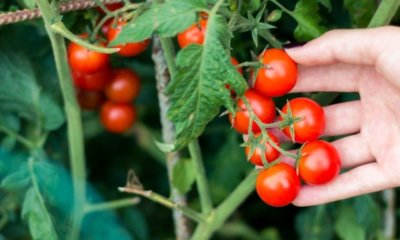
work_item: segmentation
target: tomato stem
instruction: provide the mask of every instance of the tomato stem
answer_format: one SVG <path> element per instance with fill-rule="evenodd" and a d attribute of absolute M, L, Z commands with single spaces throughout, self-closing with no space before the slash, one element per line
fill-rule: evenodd
<path fill-rule="evenodd" d="M 0 125 L 0 131 L 1 131 L 10 136 L 14 138 L 22 145 L 27 148 L 27 149 L 32 150 L 36 147 L 34 143 L 28 139 L 22 136 L 10 129 L 4 126 Z"/>
<path fill-rule="evenodd" d="M 86 205 L 84 210 L 86 214 L 100 211 L 104 211 L 108 210 L 113 209 L 124 207 L 132 206 L 137 204 L 141 201 L 140 200 L 139 198 L 125 198 L 127 199 L 122 199 L 106 202 L 94 204 L 88 204 Z"/>

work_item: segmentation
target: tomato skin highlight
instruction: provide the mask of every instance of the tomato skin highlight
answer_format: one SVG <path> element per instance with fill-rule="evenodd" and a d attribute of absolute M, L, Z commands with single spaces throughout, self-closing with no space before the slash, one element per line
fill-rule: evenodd
<path fill-rule="evenodd" d="M 266 147 L 264 152 L 266 160 L 270 163 L 277 159 L 280 155 L 280 152 L 274 148 L 267 142 L 265 143 Z M 258 147 L 257 147 L 253 153 L 253 154 L 249 159 L 249 161 L 253 164 L 258 166 L 262 166 L 264 165 L 262 161 L 262 149 Z M 268 134 L 272 141 L 278 145 L 279 147 L 279 141 L 277 137 L 273 134 L 272 133 L 268 133 Z M 245 152 L 246 156 L 248 156 L 250 152 L 251 148 L 250 146 L 246 146 L 245 148 Z M 255 137 L 258 137 L 261 133 L 255 135 Z"/>
<path fill-rule="evenodd" d="M 91 74 L 97 72 L 101 70 L 109 65 L 109 55 L 102 53 L 96 52 L 88 49 L 73 42 L 68 45 L 68 58 L 70 66 L 72 70 L 87 74 Z M 104 47 L 106 43 L 102 42 L 97 43 Z"/>
<path fill-rule="evenodd" d="M 207 23 L 208 19 L 201 19 L 198 23 L 194 24 L 182 32 L 177 35 L 178 44 L 182 49 L 190 44 L 197 44 L 202 45 L 204 41 Z"/>
<path fill-rule="evenodd" d="M 137 116 L 136 111 L 133 105 L 125 103 L 114 103 L 110 101 L 106 101 L 101 108 L 100 115 L 101 121 L 106 130 L 110 132 L 117 133 L 122 133 L 126 131 L 131 128 L 135 121 Z"/>
<path fill-rule="evenodd" d="M 274 121 L 275 115 L 275 104 L 272 98 L 265 97 L 261 95 L 257 92 L 249 88 L 244 95 L 249 103 L 255 115 L 264 123 L 270 123 Z M 238 109 L 234 118 L 230 112 L 229 119 L 235 130 L 240 133 L 244 134 L 248 134 L 248 132 L 250 121 L 250 115 L 247 109 L 245 104 L 242 99 L 238 99 L 237 106 Z M 261 131 L 260 127 L 253 121 L 251 128 L 253 133 L 257 133 Z"/>
<path fill-rule="evenodd" d="M 297 81 L 298 70 L 297 69 L 297 65 L 289 56 L 284 50 L 278 49 L 267 49 L 261 57 L 260 61 L 264 64 L 264 67 L 259 69 L 253 88 L 255 89 L 264 95 L 270 97 L 277 97 L 282 96 L 288 93 L 295 85 Z"/>
<path fill-rule="evenodd" d="M 287 205 L 291 203 L 297 196 L 300 190 L 300 186 L 301 186 L 299 177 L 297 176 L 294 168 L 286 163 L 281 162 L 274 165 L 269 168 L 261 170 L 258 175 L 256 181 L 256 189 L 257 193 L 262 200 L 267 204 L 271 206 L 278 207 L 282 207 Z"/>
<path fill-rule="evenodd" d="M 140 80 L 138 75 L 133 70 L 129 69 L 118 69 L 114 71 L 114 76 L 111 81 L 107 86 L 105 90 L 106 96 L 111 100 L 115 102 L 124 103 L 129 103 L 139 95 L 140 89 Z"/>
<path fill-rule="evenodd" d="M 298 122 L 294 123 L 294 138 L 295 142 L 300 143 L 304 143 L 308 141 L 312 141 L 317 139 L 323 134 L 325 127 L 326 123 L 324 111 L 322 107 L 316 102 L 308 98 L 301 97 L 290 100 L 282 109 L 282 113 L 287 113 L 288 109 L 288 104 L 290 104 L 291 111 L 294 118 L 301 118 Z M 292 138 L 290 131 L 290 126 L 283 129 L 284 134 L 290 138 Z M 282 116 L 278 119 L 282 120 Z"/>
<path fill-rule="evenodd" d="M 111 80 L 113 78 L 113 74 L 110 66 L 107 66 L 99 71 L 91 74 L 88 74 L 77 71 L 72 71 L 72 76 L 74 81 L 74 85 L 79 88 L 83 90 L 90 91 L 100 91 L 104 89 Z"/>
<path fill-rule="evenodd" d="M 299 160 L 299 173 L 304 182 L 311 185 L 319 185 L 324 184 L 329 182 L 338 176 L 341 166 L 341 162 L 339 154 L 335 147 L 331 143 L 321 140 L 315 140 L 317 141 L 307 142 L 302 149 L 301 156 Z"/>
<path fill-rule="evenodd" d="M 120 45 L 115 46 L 116 48 L 120 48 L 120 49 L 117 53 L 122 56 L 129 57 L 136 56 L 145 51 L 150 43 L 150 39 L 148 39 L 138 42 L 132 42 Z M 117 25 L 113 28 L 112 23 L 109 28 L 107 36 L 108 42 L 110 42 L 114 40 L 118 35 L 126 24 L 126 22 L 124 21 L 118 21 Z"/>

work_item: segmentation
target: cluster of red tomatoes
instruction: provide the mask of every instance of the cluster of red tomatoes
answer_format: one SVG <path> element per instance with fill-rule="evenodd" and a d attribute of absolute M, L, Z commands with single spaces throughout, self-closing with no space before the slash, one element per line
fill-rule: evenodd
<path fill-rule="evenodd" d="M 122 133 L 130 129 L 136 119 L 136 110 L 131 102 L 139 95 L 140 85 L 140 81 L 139 77 L 133 70 L 125 68 L 117 69 L 113 69 L 109 61 L 109 55 L 93 51 L 75 43 L 71 42 L 68 47 L 68 58 L 71 69 L 75 87 L 77 88 L 78 100 L 82 108 L 86 110 L 94 110 L 100 108 L 100 118 L 103 125 L 108 131 L 115 133 Z M 146 40 L 141 42 L 129 43 L 117 46 L 120 50 L 116 53 L 125 57 L 130 57 L 135 56 L 143 52 L 149 44 L 151 40 Z M 109 43 L 118 35 L 125 23 L 124 21 L 118 21 L 115 25 L 110 20 L 102 29 Z M 97 40 L 96 44 L 103 46 L 107 45 L 106 41 Z M 87 35 L 82 35 L 82 38 L 87 38 Z"/>
<path fill-rule="evenodd" d="M 297 196 L 301 187 L 301 178 L 306 184 L 315 185 L 326 184 L 338 175 L 341 165 L 339 154 L 331 143 L 318 139 L 323 134 L 325 127 L 325 117 L 323 109 L 319 104 L 308 98 L 301 97 L 290 100 L 280 111 L 280 116 L 276 118 L 275 104 L 272 98 L 283 96 L 289 92 L 295 85 L 297 80 L 297 65 L 282 49 L 268 49 L 259 56 L 259 60 L 263 65 L 258 71 L 250 88 L 245 92 L 244 97 L 237 100 L 237 110 L 235 114 L 230 114 L 229 119 L 234 129 L 245 136 L 245 139 L 253 138 L 257 143 L 247 142 L 245 150 L 250 162 L 261 168 L 256 181 L 256 190 L 261 199 L 269 205 L 279 207 L 290 204 Z M 293 142 L 303 144 L 295 158 L 297 170 L 290 164 L 278 160 L 282 153 L 289 154 L 280 148 L 279 139 L 266 129 L 280 127 L 285 136 L 290 138 Z M 181 48 L 191 44 L 203 44 L 207 25 L 207 15 L 200 14 L 201 20 L 178 35 L 178 42 Z M 235 58 L 231 58 L 233 66 L 239 64 Z M 260 143 L 265 143 L 265 147 L 259 147 Z M 242 73 L 242 69 L 238 68 L 238 72 Z"/>

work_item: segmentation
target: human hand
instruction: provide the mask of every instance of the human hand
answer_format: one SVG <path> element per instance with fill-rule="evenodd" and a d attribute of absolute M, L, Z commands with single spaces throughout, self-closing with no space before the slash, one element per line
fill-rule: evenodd
<path fill-rule="evenodd" d="M 326 125 L 325 136 L 331 136 L 347 134 L 351 135 L 333 142 L 342 159 L 342 168 L 349 169 L 330 183 L 320 186 L 304 186 L 293 204 L 300 206 L 316 205 L 394 187 L 400 186 L 400 43 L 400 28 L 394 27 L 381 27 L 381 28 L 358 30 L 337 30 L 331 31 L 301 47 L 287 49 L 287 53 L 299 64 L 299 77 L 296 85 L 292 92 L 311 92 L 315 91 L 346 92 L 359 92 L 360 100 L 337 104 L 325 107 Z"/>

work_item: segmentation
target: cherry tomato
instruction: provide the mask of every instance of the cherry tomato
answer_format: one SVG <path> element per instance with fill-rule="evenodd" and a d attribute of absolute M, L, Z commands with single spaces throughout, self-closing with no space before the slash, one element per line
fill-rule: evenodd
<path fill-rule="evenodd" d="M 258 91 L 264 95 L 270 97 L 275 97 L 282 96 L 289 92 L 293 88 L 296 83 L 297 79 L 297 65 L 289 56 L 284 50 L 278 49 L 268 49 L 261 57 L 261 61 L 265 66 L 259 69 L 253 88 Z"/>
<path fill-rule="evenodd" d="M 87 91 L 79 89 L 77 91 L 77 96 L 78 102 L 81 108 L 85 110 L 94 110 L 100 107 L 102 103 L 103 103 L 105 98 L 103 93 L 98 91 Z"/>
<path fill-rule="evenodd" d="M 136 119 L 136 111 L 133 105 L 125 103 L 115 103 L 108 101 L 102 105 L 100 114 L 102 125 L 109 131 L 115 133 L 122 133 L 126 131 L 131 128 Z"/>
<path fill-rule="evenodd" d="M 81 72 L 87 74 L 91 74 L 97 72 L 101 70 L 109 65 L 109 56 L 106 54 L 93 51 L 88 49 L 73 42 L 71 42 L 68 47 L 68 55 L 69 63 L 72 69 L 72 70 Z M 104 42 L 97 43 L 101 46 L 105 46 Z"/>
<path fill-rule="evenodd" d="M 112 12 L 119 9 L 123 7 L 123 3 L 115 3 L 106 5 L 105 6 L 108 10 Z M 102 14 L 107 14 L 99 7 L 96 8 L 98 12 Z"/>
<path fill-rule="evenodd" d="M 115 19 L 108 19 L 103 25 L 101 28 L 101 32 L 105 35 L 103 36 L 106 36 L 107 38 L 108 34 L 110 28 L 113 23 L 113 20 Z"/>
<path fill-rule="evenodd" d="M 146 49 L 150 43 L 150 39 L 146 39 L 146 40 L 138 42 L 133 42 L 115 46 L 121 50 L 117 53 L 122 56 L 129 57 L 138 55 L 146 50 Z M 115 29 L 111 24 L 110 27 L 107 38 L 109 42 L 113 41 L 121 31 L 124 26 L 126 25 L 126 21 L 118 21 L 117 26 L 116 24 Z"/>
<path fill-rule="evenodd" d="M 308 98 L 301 97 L 290 100 L 282 109 L 283 114 L 288 112 L 288 104 L 290 104 L 291 111 L 294 118 L 298 118 L 302 119 L 293 124 L 294 128 L 294 138 L 295 142 L 300 143 L 304 143 L 308 141 L 312 141 L 318 139 L 322 134 L 325 128 L 325 117 L 323 109 L 319 104 L 312 100 Z M 290 127 L 287 127 L 282 130 L 288 137 L 292 138 L 290 131 Z M 282 117 L 279 118 L 282 120 Z"/>
<path fill-rule="evenodd" d="M 239 62 L 236 58 L 232 57 L 231 56 L 231 61 L 234 66 L 237 67 L 235 66 L 239 65 Z M 243 71 L 242 68 L 237 68 L 237 71 L 242 75 L 243 75 Z"/>
<path fill-rule="evenodd" d="M 300 188 L 300 180 L 296 173 L 295 169 L 291 166 L 286 163 L 281 162 L 269 168 L 261 170 L 257 176 L 256 185 L 256 190 L 260 198 L 267 204 L 276 207 L 282 207 L 287 205 L 291 203 L 297 196 L 299 192 Z"/>
<path fill-rule="evenodd" d="M 262 154 L 265 154 L 266 161 L 270 163 L 277 159 L 280 155 L 280 152 L 274 148 L 267 142 L 266 141 L 265 148 L 265 152 L 263 153 L 261 148 L 257 147 L 256 148 L 252 155 L 249 159 L 249 161 L 255 165 L 260 166 L 264 166 L 263 162 L 262 161 Z M 268 133 L 268 135 L 273 142 L 279 146 L 279 141 L 277 137 L 271 133 Z M 250 156 L 249 155 L 251 148 L 250 146 L 246 146 L 245 149 L 246 156 Z M 260 136 L 260 132 L 254 136 L 256 137 Z"/>
<path fill-rule="evenodd" d="M 275 104 L 272 98 L 265 97 L 260 94 L 254 90 L 248 89 L 243 96 L 247 98 L 247 100 L 251 107 L 254 114 L 265 124 L 270 123 L 274 120 L 275 114 Z M 230 113 L 229 118 L 231 123 L 237 132 L 244 134 L 247 134 L 248 132 L 250 121 L 250 115 L 247 109 L 245 104 L 242 99 L 238 99 L 237 106 L 238 110 L 234 118 Z M 251 130 L 255 133 L 262 131 L 255 121 L 253 121 Z"/>
<path fill-rule="evenodd" d="M 112 80 L 108 85 L 105 90 L 107 97 L 114 102 L 127 103 L 131 101 L 136 98 L 139 94 L 140 86 L 140 80 L 138 75 L 133 71 L 129 69 L 119 69 L 114 72 L 114 76 Z"/>
<path fill-rule="evenodd" d="M 194 24 L 187 29 L 177 35 L 178 43 L 181 48 L 183 48 L 190 44 L 199 44 L 199 45 L 203 44 L 205 36 L 207 23 L 208 19 L 201 19 L 198 23 Z"/>
<path fill-rule="evenodd" d="M 317 141 L 307 142 L 302 149 L 301 154 L 299 161 L 299 172 L 300 176 L 307 184 L 316 185 L 324 184 L 334 179 L 339 173 L 341 166 L 341 161 L 338 152 L 334 146 L 328 142 L 321 140 L 315 140 Z"/>
<path fill-rule="evenodd" d="M 91 74 L 87 74 L 77 71 L 73 71 L 72 74 L 75 86 L 79 88 L 84 90 L 95 91 L 100 91 L 104 89 L 111 80 L 113 78 L 113 74 L 110 66 L 107 66 L 99 71 Z"/>

